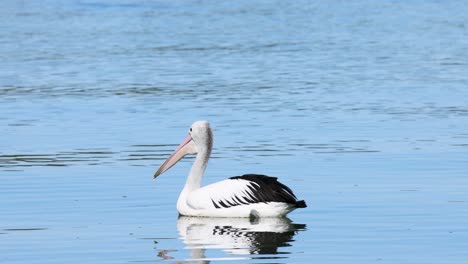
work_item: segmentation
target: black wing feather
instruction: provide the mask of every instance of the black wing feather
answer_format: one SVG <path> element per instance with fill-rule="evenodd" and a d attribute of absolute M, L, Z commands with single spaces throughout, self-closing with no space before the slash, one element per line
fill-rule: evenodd
<path fill-rule="evenodd" d="M 239 197 L 235 196 L 232 201 L 223 200 L 217 201 L 212 201 L 216 208 L 222 208 L 220 207 L 228 208 L 234 206 L 250 203 L 257 203 L 280 202 L 290 204 L 298 208 L 306 207 L 306 203 L 302 200 L 298 201 L 291 189 L 285 185 L 277 181 L 277 178 L 264 175 L 252 174 L 246 174 L 246 175 L 231 177 L 230 180 L 243 180 L 251 182 L 247 187 L 250 192 L 245 192 L 245 195 L 240 199 Z M 242 199 L 247 202 L 242 202 Z"/>

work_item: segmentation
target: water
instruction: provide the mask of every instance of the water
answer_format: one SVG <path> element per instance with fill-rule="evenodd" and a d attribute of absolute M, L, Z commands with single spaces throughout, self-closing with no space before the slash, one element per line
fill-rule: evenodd
<path fill-rule="evenodd" d="M 124 263 L 143 262 L 312 263 L 464 263 L 468 257 L 468 177 L 468 90 L 468 22 L 465 2 L 410 1 L 375 2 L 307 1 L 145 1 L 131 0 L 49 1 L 3 1 L 0 11 L 0 245 L 0 263 Z M 175 203 L 193 159 L 187 158 L 155 181 L 151 175 L 184 137 L 190 124 L 199 119 L 209 119 L 214 129 L 214 151 L 204 181 L 209 183 L 245 173 L 262 173 L 278 177 L 310 206 L 290 214 L 288 219 L 218 219 L 178 218 Z"/>

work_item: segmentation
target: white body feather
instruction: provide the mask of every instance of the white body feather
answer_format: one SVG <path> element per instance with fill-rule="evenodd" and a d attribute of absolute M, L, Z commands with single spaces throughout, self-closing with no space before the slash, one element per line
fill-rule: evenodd
<path fill-rule="evenodd" d="M 192 191 L 188 188 L 184 188 L 179 197 L 177 204 L 177 209 L 180 214 L 185 216 L 240 217 L 248 217 L 252 216 L 261 217 L 277 217 L 284 216 L 296 208 L 290 204 L 279 202 L 275 202 L 242 204 L 225 208 L 216 208 L 213 201 L 226 200 L 235 202 L 234 197 L 237 197 L 246 203 L 245 196 L 252 192 L 248 189 L 249 181 L 233 179 L 227 179 Z"/>

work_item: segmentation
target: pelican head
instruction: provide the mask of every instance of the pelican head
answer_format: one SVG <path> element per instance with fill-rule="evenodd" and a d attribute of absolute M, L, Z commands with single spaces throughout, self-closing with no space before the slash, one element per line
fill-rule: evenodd
<path fill-rule="evenodd" d="M 177 148 L 165 161 L 159 168 L 154 175 L 154 179 L 155 178 L 169 169 L 177 163 L 181 159 L 186 155 L 190 154 L 194 154 L 203 153 L 206 158 L 206 163 L 211 151 L 213 139 L 212 134 L 212 130 L 208 121 L 198 121 L 194 122 L 190 128 L 187 136 Z"/>

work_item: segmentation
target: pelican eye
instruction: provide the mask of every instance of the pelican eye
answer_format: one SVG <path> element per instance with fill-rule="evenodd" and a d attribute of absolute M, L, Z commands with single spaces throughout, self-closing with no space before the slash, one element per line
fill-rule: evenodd
<path fill-rule="evenodd" d="M 190 128 L 190 132 L 192 132 L 192 128 Z"/>

